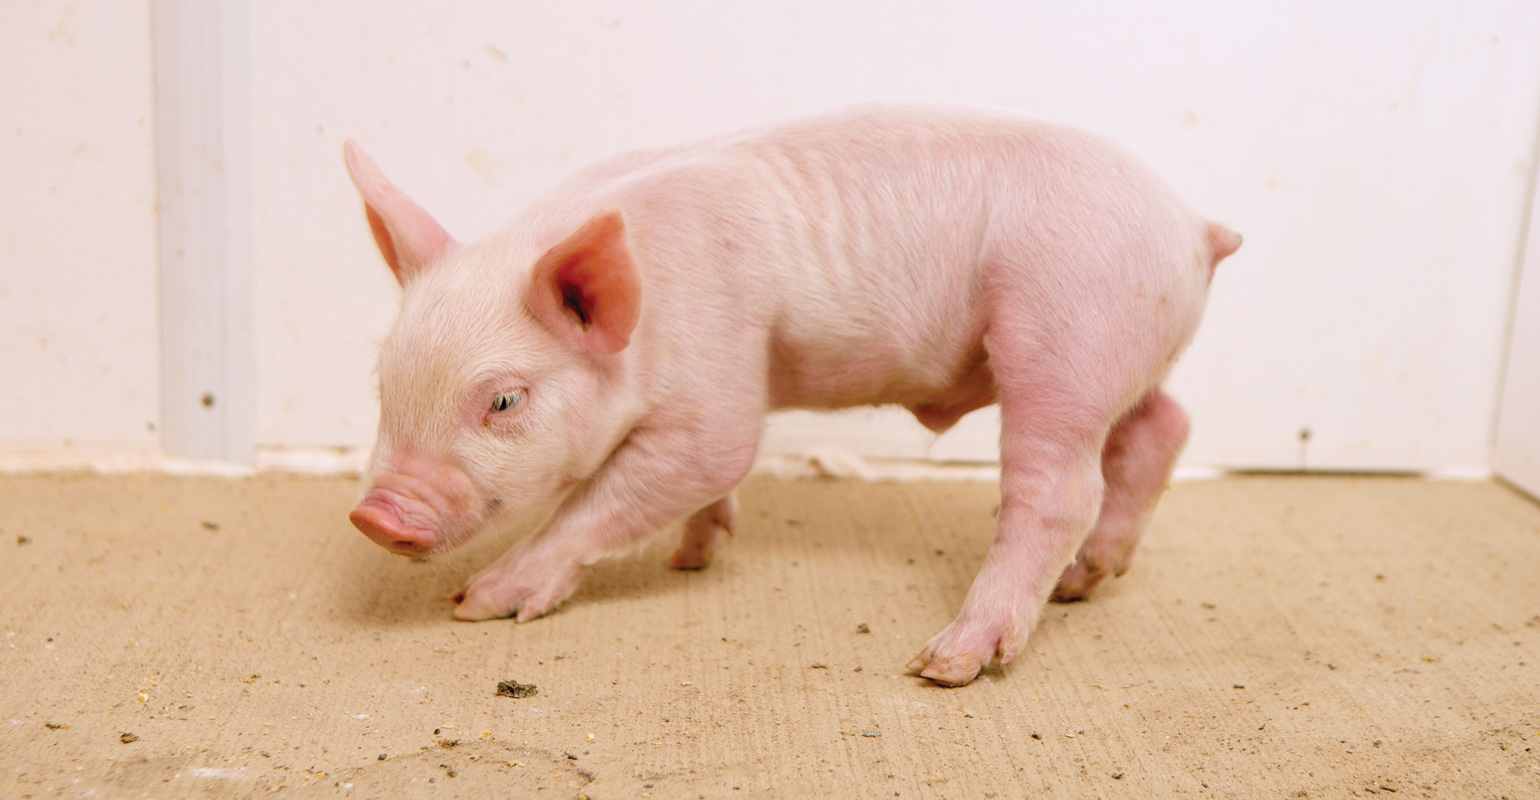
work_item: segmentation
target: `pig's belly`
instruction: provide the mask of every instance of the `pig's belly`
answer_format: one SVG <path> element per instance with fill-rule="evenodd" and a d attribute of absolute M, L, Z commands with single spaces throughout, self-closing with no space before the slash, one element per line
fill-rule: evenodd
<path fill-rule="evenodd" d="M 832 340 L 821 343 L 802 343 L 783 340 L 773 343 L 770 364 L 769 389 L 772 408 L 832 409 L 866 405 L 896 404 L 909 408 L 928 427 L 942 431 L 967 412 L 995 402 L 995 384 L 981 341 L 944 347 L 904 348 L 891 344 L 857 340 Z"/>

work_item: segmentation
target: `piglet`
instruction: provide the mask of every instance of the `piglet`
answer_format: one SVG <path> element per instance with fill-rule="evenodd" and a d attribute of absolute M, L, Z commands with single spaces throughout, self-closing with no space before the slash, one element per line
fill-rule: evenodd
<path fill-rule="evenodd" d="M 671 568 L 704 568 L 735 521 L 735 488 L 753 465 L 763 416 L 772 409 L 899 404 L 938 434 L 974 409 L 1001 404 L 1002 499 L 995 539 L 958 616 L 908 666 L 939 685 L 965 685 L 993 660 L 1008 662 L 1020 652 L 1046 600 L 1083 598 L 1105 575 L 1124 572 L 1188 434 L 1188 419 L 1159 385 L 1197 328 L 1215 265 L 1239 247 L 1240 236 L 1191 212 L 1153 172 L 1121 147 L 1095 134 L 1002 111 L 868 105 L 676 148 L 629 153 L 579 172 L 486 239 L 462 245 L 391 183 L 354 141 L 343 150 L 377 245 L 404 291 L 400 315 L 381 347 L 378 370 L 381 422 L 353 525 L 391 552 L 415 557 L 460 545 L 503 515 L 562 497 L 545 522 L 454 594 L 458 619 L 535 619 L 573 593 L 585 568 L 678 518 L 686 518 Z"/>

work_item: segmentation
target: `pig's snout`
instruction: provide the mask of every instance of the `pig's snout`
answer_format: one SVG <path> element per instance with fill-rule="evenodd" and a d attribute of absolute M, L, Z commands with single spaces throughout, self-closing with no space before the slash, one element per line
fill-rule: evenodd
<path fill-rule="evenodd" d="M 424 472 L 393 471 L 378 477 L 358 506 L 348 515 L 352 524 L 377 544 L 397 554 L 411 556 L 425 555 L 442 545 L 453 546 L 475 531 L 478 522 L 468 480 L 462 472 L 452 469 L 429 469 Z"/>
<path fill-rule="evenodd" d="M 437 541 L 436 531 L 407 523 L 396 509 L 379 499 L 374 492 L 349 514 L 349 519 L 355 527 L 377 544 L 397 554 L 411 556 L 424 555 L 431 551 Z"/>

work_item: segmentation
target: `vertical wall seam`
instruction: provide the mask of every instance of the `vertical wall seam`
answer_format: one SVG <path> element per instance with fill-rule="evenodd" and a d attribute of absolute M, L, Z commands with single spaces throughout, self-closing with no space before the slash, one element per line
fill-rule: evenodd
<path fill-rule="evenodd" d="M 1534 148 L 1531 157 L 1531 181 L 1517 261 L 1511 286 L 1511 300 L 1507 321 L 1507 336 L 1499 360 L 1497 403 L 1492 422 L 1491 459 L 1493 470 L 1507 482 L 1535 496 L 1540 496 L 1540 426 L 1535 419 L 1540 407 L 1522 408 L 1523 403 L 1536 401 L 1534 386 L 1540 385 L 1540 375 L 1533 374 L 1540 366 L 1536 351 L 1540 344 L 1540 119 L 1537 119 Z M 1540 111 L 1540 98 L 1536 98 L 1536 108 Z"/>
<path fill-rule="evenodd" d="M 162 445 L 168 453 L 194 458 L 254 462 L 254 352 L 252 331 L 251 208 L 250 18 L 247 0 L 201 3 L 190 0 L 157 0 L 153 3 L 161 283 Z"/>

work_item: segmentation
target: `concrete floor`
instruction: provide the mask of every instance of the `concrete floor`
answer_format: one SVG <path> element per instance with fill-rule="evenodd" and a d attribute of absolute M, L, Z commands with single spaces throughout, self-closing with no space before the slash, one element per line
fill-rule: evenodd
<path fill-rule="evenodd" d="M 516 536 L 492 537 L 424 564 L 393 557 L 366 541 L 344 519 L 358 492 L 353 480 L 270 477 L 228 480 L 149 475 L 0 477 L 0 797 L 533 797 L 537 798 L 1068 797 L 1540 797 L 1540 506 L 1497 484 L 1354 477 L 1245 477 L 1178 485 L 1166 496 L 1132 570 L 1083 603 L 1051 606 L 1021 658 L 961 689 L 938 689 L 901 668 L 954 615 L 990 541 L 997 490 L 991 484 L 752 480 L 742 491 L 742 529 L 701 574 L 666 571 L 667 543 L 594 567 L 583 589 L 555 614 L 527 624 L 452 622 L 447 595 Z M 498 697 L 504 679 L 539 687 L 532 698 Z"/>

